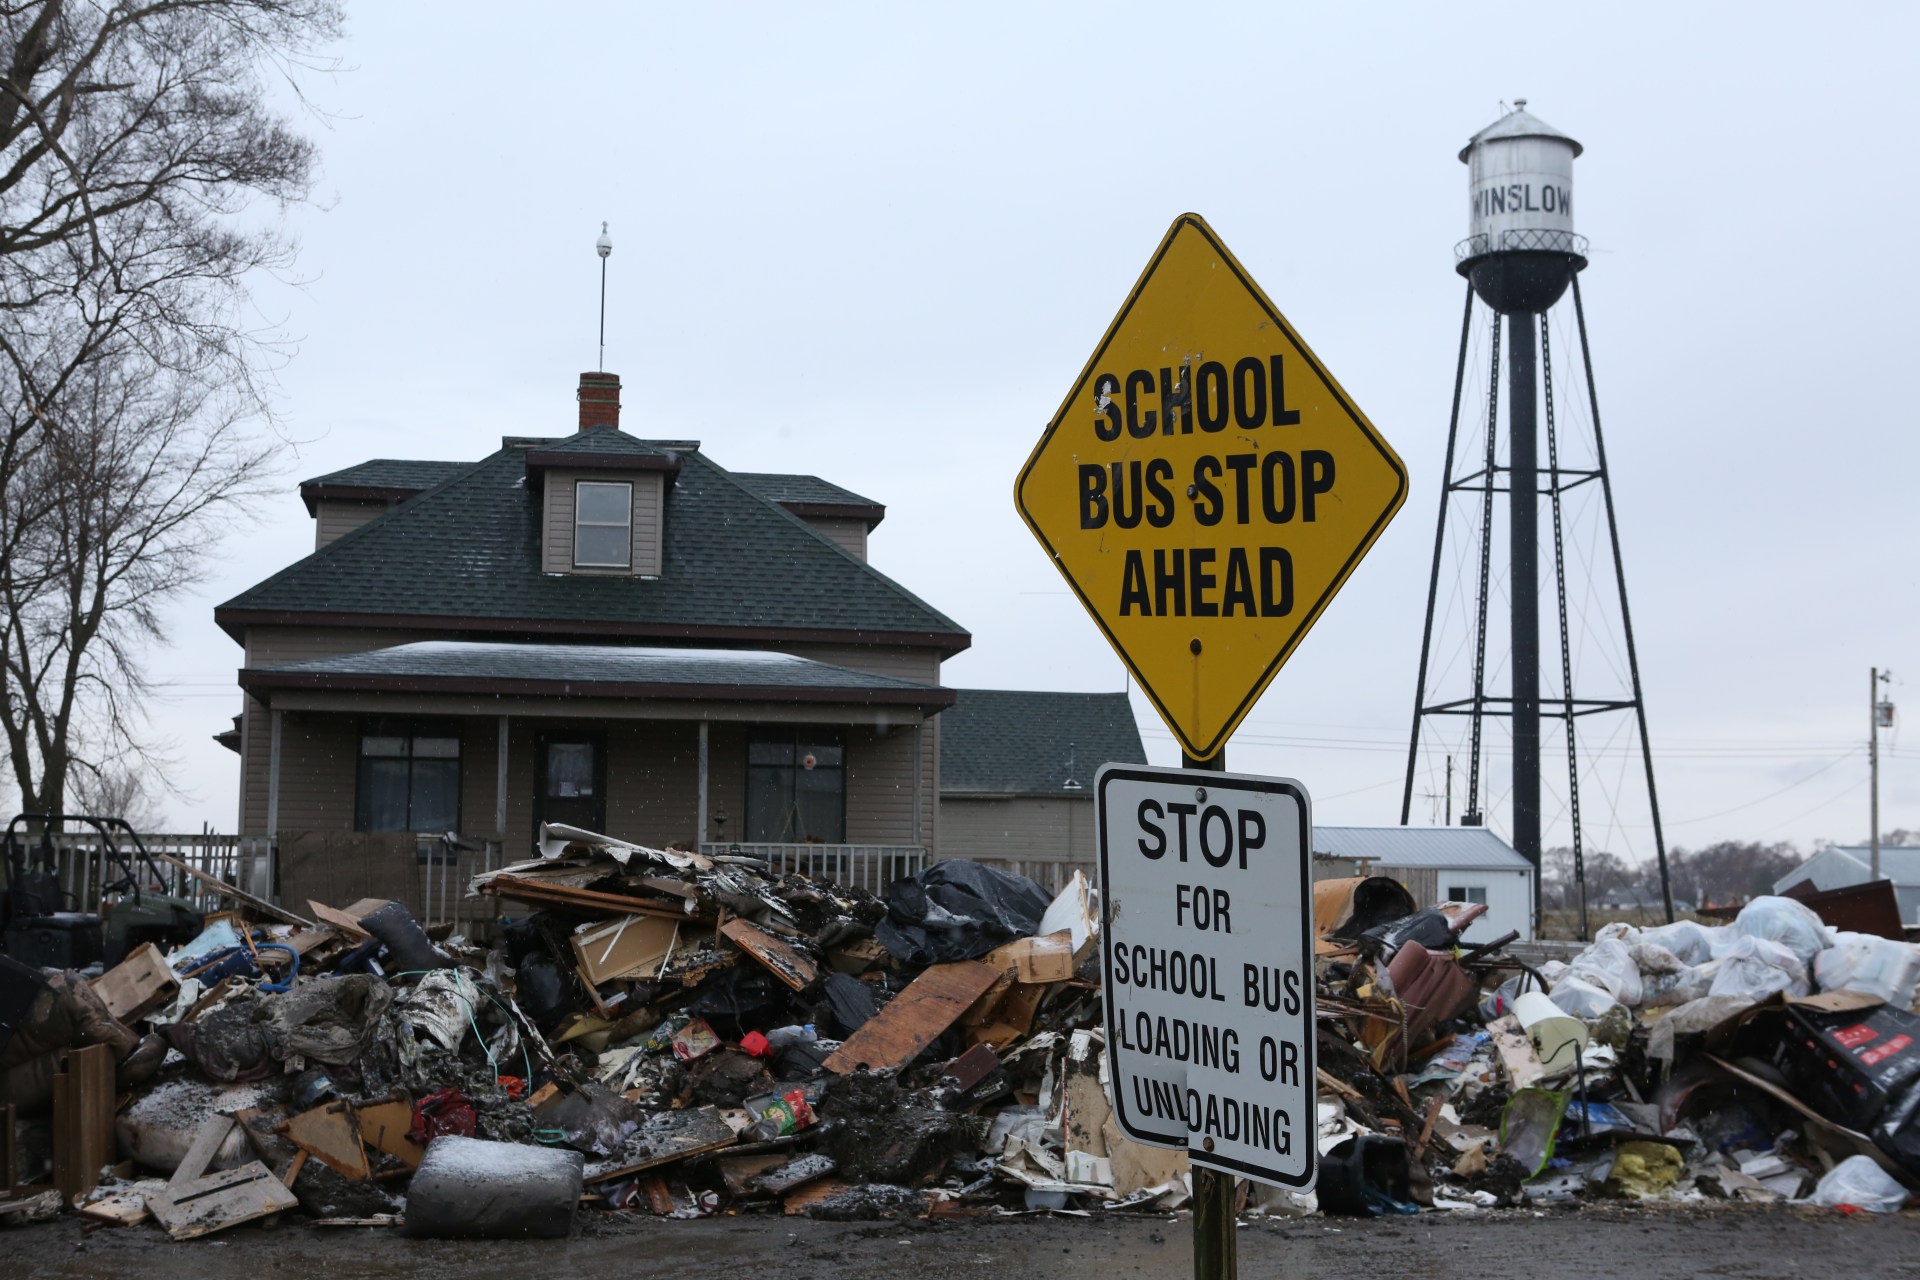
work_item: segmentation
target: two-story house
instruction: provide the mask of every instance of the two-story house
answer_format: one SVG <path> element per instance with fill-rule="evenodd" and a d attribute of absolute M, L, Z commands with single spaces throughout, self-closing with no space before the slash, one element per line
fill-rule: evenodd
<path fill-rule="evenodd" d="M 241 758 L 239 833 L 276 839 L 275 892 L 288 903 L 394 896 L 439 919 L 485 913 L 459 901 L 470 872 L 529 855 L 542 822 L 562 822 L 651 844 L 750 849 L 826 860 L 877 884 L 915 865 L 938 841 L 939 713 L 955 699 L 941 684 L 941 663 L 971 643 L 965 629 L 866 563 L 866 538 L 885 508 L 811 476 L 729 472 L 690 441 L 642 440 L 619 429 L 619 377 L 589 372 L 578 384 L 579 431 L 560 438 L 513 437 L 470 464 L 379 459 L 308 481 L 300 489 L 316 525 L 314 552 L 216 608 L 216 622 L 245 650 L 236 748 Z M 463 837 L 456 852 L 438 834 Z"/>

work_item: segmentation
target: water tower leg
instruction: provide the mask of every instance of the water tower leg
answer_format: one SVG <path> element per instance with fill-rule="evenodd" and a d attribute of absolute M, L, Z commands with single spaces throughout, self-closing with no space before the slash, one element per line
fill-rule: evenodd
<path fill-rule="evenodd" d="M 1511 609 L 1513 769 L 1512 773 L 1513 846 L 1534 867 L 1532 908 L 1536 935 L 1540 927 L 1541 904 L 1539 598 L 1538 556 L 1537 317 L 1532 314 L 1514 315 L 1508 345 L 1510 450 L 1510 599 Z"/>
<path fill-rule="evenodd" d="M 1639 671 L 1614 504 L 1599 411 L 1579 278 L 1576 274 L 1572 286 L 1585 375 L 1589 394 L 1597 460 L 1619 597 L 1636 717 L 1639 731 L 1666 921 L 1673 922 L 1675 913 L 1669 867 L 1652 763 L 1643 689 Z"/>
<path fill-rule="evenodd" d="M 1453 476 L 1465 366 L 1470 342 L 1474 293 L 1470 282 L 1467 287 L 1445 459 L 1418 674 L 1400 824 L 1408 826 L 1417 760 L 1438 588 L 1450 501 L 1454 486 Z"/>

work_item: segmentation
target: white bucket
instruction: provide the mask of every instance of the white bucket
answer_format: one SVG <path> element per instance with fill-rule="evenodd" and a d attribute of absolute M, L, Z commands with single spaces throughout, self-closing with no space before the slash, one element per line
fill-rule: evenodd
<path fill-rule="evenodd" d="M 1566 1013 L 1543 992 L 1530 991 L 1517 997 L 1514 1002 L 1514 1013 L 1529 1036 L 1545 1069 L 1550 1072 L 1572 1067 L 1588 1043 L 1588 1032 L 1584 1023 Z"/>

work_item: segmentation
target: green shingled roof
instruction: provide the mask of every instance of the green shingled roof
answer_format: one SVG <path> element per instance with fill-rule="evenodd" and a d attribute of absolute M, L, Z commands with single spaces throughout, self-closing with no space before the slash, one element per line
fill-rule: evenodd
<path fill-rule="evenodd" d="M 1098 768 L 1108 762 L 1146 764 L 1145 753 L 1127 693 L 1067 693 L 969 689 L 957 691 L 957 704 L 940 715 L 941 792 L 948 793 L 1051 795 L 1078 790 L 1090 796 Z"/>
<path fill-rule="evenodd" d="M 656 579 L 543 573 L 540 564 L 539 483 L 527 478 L 526 448 L 504 448 L 218 606 L 215 619 L 237 636 L 246 624 L 273 615 L 356 615 L 365 626 L 373 619 L 410 619 L 416 626 L 458 618 L 462 627 L 559 631 L 578 623 L 582 634 L 724 638 L 726 632 L 824 632 L 823 639 L 918 637 L 953 652 L 971 643 L 965 629 L 773 503 L 759 497 L 700 452 L 637 442 L 648 453 L 677 455 L 681 468 L 668 478 L 663 573 Z M 579 436 L 542 447 L 577 451 Z M 624 435 L 601 428 L 595 437 Z"/>
<path fill-rule="evenodd" d="M 883 505 L 816 476 L 803 474 L 732 472 L 734 478 L 762 497 L 777 503 L 866 507 L 879 507 Z"/>
<path fill-rule="evenodd" d="M 433 487 L 473 465 L 469 462 L 452 462 L 432 460 L 372 459 L 344 469 L 301 481 L 302 488 L 313 486 L 425 490 Z"/>
<path fill-rule="evenodd" d="M 668 451 L 616 429 L 603 426 L 585 429 L 573 435 L 543 442 L 533 447 L 533 453 L 593 454 L 598 455 L 644 457 L 669 457 Z"/>

